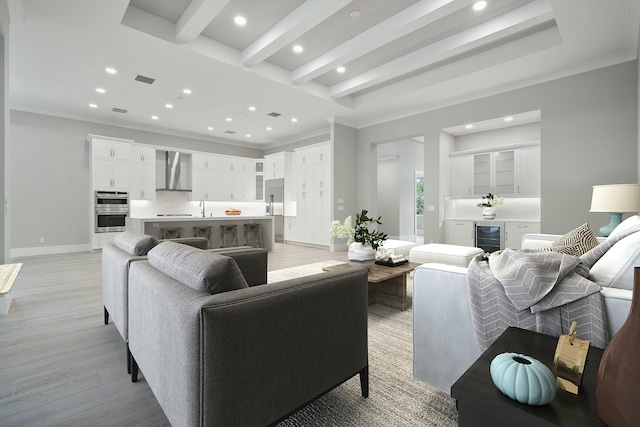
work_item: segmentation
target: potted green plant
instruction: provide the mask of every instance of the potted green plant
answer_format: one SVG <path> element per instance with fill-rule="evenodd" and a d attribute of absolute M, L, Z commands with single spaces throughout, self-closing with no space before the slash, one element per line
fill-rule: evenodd
<path fill-rule="evenodd" d="M 482 201 L 477 204 L 477 206 L 483 208 L 482 214 L 485 219 L 494 219 L 496 216 L 496 207 L 504 205 L 504 198 L 498 197 L 491 193 L 487 193 L 489 194 L 482 196 Z"/>
<path fill-rule="evenodd" d="M 331 224 L 331 237 L 346 238 L 348 246 L 348 259 L 351 264 L 369 268 L 374 265 L 376 257 L 376 251 L 383 241 L 387 238 L 387 234 L 376 230 L 370 231 L 369 226 L 373 224 L 381 224 L 381 217 L 369 217 L 367 210 L 363 209 L 360 214 L 356 214 L 356 224 L 354 228 L 352 225 L 352 219 L 349 215 L 342 224 L 340 221 L 334 220 Z"/>

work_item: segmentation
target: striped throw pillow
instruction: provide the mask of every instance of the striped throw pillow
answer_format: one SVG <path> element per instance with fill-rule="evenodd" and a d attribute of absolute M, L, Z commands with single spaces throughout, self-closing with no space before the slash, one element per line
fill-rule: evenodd
<path fill-rule="evenodd" d="M 550 248 L 553 251 L 575 256 L 580 256 L 596 247 L 599 243 L 593 231 L 588 223 L 586 223 L 572 230 L 553 242 Z"/>

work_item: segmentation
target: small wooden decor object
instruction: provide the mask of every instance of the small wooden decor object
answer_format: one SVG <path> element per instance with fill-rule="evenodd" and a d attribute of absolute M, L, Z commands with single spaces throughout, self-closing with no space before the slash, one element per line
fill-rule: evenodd
<path fill-rule="evenodd" d="M 239 215 L 241 214 L 241 210 L 236 209 L 233 208 L 225 210 L 225 214 L 228 215 Z"/>
<path fill-rule="evenodd" d="M 568 335 L 561 335 L 558 342 L 553 362 L 553 372 L 557 379 L 557 385 L 559 389 L 565 390 L 577 395 L 581 383 L 589 347 L 591 341 L 575 338 L 577 322 L 573 321 L 571 325 L 570 330 Z"/>

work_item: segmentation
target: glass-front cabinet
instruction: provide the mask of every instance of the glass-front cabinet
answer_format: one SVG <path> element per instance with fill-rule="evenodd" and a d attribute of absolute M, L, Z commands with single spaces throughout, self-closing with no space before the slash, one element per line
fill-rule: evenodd
<path fill-rule="evenodd" d="M 540 188 L 540 146 L 531 146 L 520 148 L 497 151 L 468 154 L 457 153 L 451 156 L 451 197 L 455 198 L 476 197 L 491 193 L 503 196 L 539 196 Z"/>

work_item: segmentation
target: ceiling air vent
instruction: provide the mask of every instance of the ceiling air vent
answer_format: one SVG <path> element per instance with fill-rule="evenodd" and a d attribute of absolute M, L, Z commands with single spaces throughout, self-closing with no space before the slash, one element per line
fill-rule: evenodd
<path fill-rule="evenodd" d="M 273 112 L 266 114 L 273 117 L 278 117 L 282 115 L 281 113 Z"/>
<path fill-rule="evenodd" d="M 155 81 L 155 79 L 148 77 L 140 75 L 137 75 L 134 80 L 144 83 L 149 84 L 153 84 Z"/>
<path fill-rule="evenodd" d="M 124 113 L 123 114 L 128 112 L 128 110 L 117 108 L 113 107 L 115 108 L 112 108 L 112 112 L 120 113 Z"/>
<path fill-rule="evenodd" d="M 237 131 L 227 130 L 223 133 L 230 134 L 235 134 L 236 132 Z"/>

